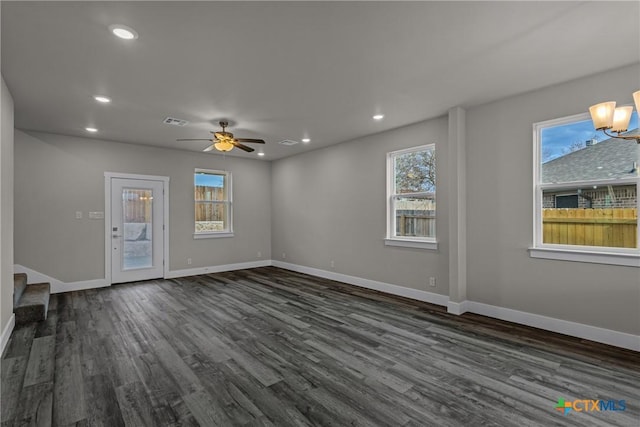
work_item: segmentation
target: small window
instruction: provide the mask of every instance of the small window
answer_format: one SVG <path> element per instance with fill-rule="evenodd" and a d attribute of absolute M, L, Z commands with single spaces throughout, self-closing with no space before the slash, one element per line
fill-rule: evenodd
<path fill-rule="evenodd" d="M 194 176 L 195 221 L 195 233 L 196 237 L 213 237 L 228 236 L 232 231 L 231 179 L 230 172 L 210 170 L 196 169 Z"/>
<path fill-rule="evenodd" d="M 638 170 L 638 145 L 635 141 L 611 138 L 599 131 L 595 131 L 587 113 L 576 116 L 534 124 L 535 144 L 535 214 L 533 256 L 546 258 L 543 253 L 567 254 L 567 251 L 578 251 L 580 255 L 569 258 L 558 258 L 553 255 L 554 259 L 568 259 L 588 262 L 597 258 L 588 254 L 597 254 L 604 263 L 628 265 L 636 265 L 640 260 L 630 261 L 629 254 L 637 258 L 639 254 L 638 209 L 640 205 L 638 197 L 638 185 L 640 181 Z M 637 112 L 633 114 L 631 128 L 638 128 Z M 612 254 L 608 259 L 601 254 Z"/>
<path fill-rule="evenodd" d="M 398 244 L 398 242 L 436 243 L 436 200 L 435 159 L 435 144 L 430 144 L 404 150 L 387 153 L 387 166 L 388 192 L 387 196 L 388 210 L 387 244 L 395 245 L 434 248 L 434 246 L 421 246 Z"/>

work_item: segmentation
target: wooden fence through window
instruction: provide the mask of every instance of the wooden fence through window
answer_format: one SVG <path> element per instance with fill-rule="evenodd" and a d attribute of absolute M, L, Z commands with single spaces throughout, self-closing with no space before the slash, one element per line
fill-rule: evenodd
<path fill-rule="evenodd" d="M 396 236 L 435 237 L 435 215 L 422 215 L 398 214 L 396 217 Z"/>
<path fill-rule="evenodd" d="M 569 208 L 565 209 L 543 209 L 543 243 L 558 244 L 613 247 L 630 248 L 637 248 L 637 208 L 606 208 L 596 209 Z"/>

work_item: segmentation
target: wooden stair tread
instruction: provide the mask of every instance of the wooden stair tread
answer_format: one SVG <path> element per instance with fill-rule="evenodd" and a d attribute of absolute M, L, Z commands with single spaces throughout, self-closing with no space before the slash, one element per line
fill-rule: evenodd
<path fill-rule="evenodd" d="M 18 273 L 14 275 L 14 312 L 17 325 L 33 322 L 46 320 L 50 297 L 50 283 L 45 283 L 27 284 L 27 275 L 23 273 Z"/>

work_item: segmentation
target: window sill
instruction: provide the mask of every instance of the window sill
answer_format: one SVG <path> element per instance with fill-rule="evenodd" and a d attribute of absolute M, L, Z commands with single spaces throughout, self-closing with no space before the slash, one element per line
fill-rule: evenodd
<path fill-rule="evenodd" d="M 193 236 L 194 239 L 200 239 L 219 238 L 223 238 L 234 237 L 234 233 L 232 232 L 213 232 L 209 233 L 194 233 Z"/>
<path fill-rule="evenodd" d="M 633 253 L 629 253 L 589 250 L 567 249 L 563 248 L 531 247 L 529 251 L 531 258 L 536 258 L 580 262 L 602 264 L 626 266 L 636 267 L 640 267 L 640 250 Z"/>
<path fill-rule="evenodd" d="M 435 241 L 412 240 L 395 238 L 385 238 L 384 241 L 385 246 L 391 246 L 413 248 L 431 250 L 438 250 L 438 242 L 434 240 Z"/>

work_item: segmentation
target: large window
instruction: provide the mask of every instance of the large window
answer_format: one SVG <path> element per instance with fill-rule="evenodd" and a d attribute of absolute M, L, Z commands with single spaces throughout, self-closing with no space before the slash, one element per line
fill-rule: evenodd
<path fill-rule="evenodd" d="M 231 175 L 229 172 L 200 169 L 196 169 L 194 176 L 195 221 L 195 237 L 214 237 L 229 236 L 232 231 L 231 179 Z"/>
<path fill-rule="evenodd" d="M 587 114 L 534 124 L 535 144 L 535 216 L 533 256 L 558 259 L 628 265 L 640 265 L 638 221 L 639 200 L 638 196 L 640 145 L 633 141 L 610 138 L 603 133 L 595 130 Z M 630 128 L 638 128 L 638 115 L 634 113 Z"/>
<path fill-rule="evenodd" d="M 435 146 L 431 144 L 404 150 L 387 153 L 387 195 L 388 219 L 386 244 L 392 245 L 429 248 L 435 248 L 436 236 L 436 211 Z"/>

